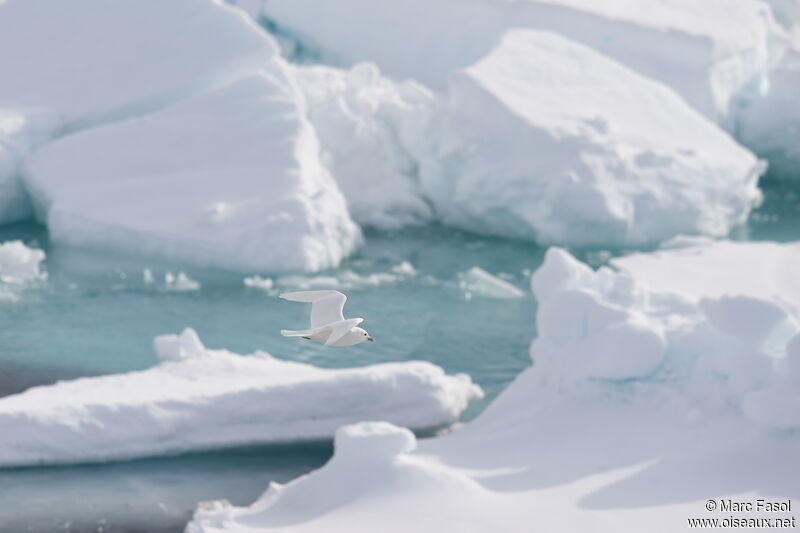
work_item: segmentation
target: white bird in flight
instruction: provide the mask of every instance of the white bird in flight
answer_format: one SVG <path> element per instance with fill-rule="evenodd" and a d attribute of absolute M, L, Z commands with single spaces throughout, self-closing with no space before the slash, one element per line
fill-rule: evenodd
<path fill-rule="evenodd" d="M 281 330 L 281 335 L 289 337 L 300 337 L 325 344 L 327 346 L 351 346 L 367 341 L 375 341 L 366 330 L 356 326 L 364 320 L 360 318 L 345 319 L 343 315 L 343 308 L 347 298 L 343 293 L 335 290 L 317 290 L 282 293 L 280 297 L 288 301 L 312 303 L 310 318 L 311 326 L 308 330 Z"/>

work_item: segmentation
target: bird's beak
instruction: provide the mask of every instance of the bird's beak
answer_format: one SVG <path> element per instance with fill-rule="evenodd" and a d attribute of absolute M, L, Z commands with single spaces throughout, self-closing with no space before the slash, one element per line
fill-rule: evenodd
<path fill-rule="evenodd" d="M 376 340 L 372 337 L 367 337 L 367 340 L 371 342 L 373 342 Z"/>

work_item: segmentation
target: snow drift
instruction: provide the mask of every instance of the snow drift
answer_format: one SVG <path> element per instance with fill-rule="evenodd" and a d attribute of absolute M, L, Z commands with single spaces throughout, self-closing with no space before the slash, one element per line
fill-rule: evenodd
<path fill-rule="evenodd" d="M 708 500 L 784 502 L 800 495 L 793 470 L 785 467 L 800 459 L 797 431 L 781 431 L 800 427 L 796 411 L 800 395 L 800 337 L 796 314 L 783 303 L 756 295 L 650 289 L 632 270 L 591 269 L 560 249 L 552 248 L 531 283 L 539 304 L 537 315 L 538 336 L 529 349 L 534 362 L 473 422 L 446 437 L 415 442 L 407 431 L 384 424 L 364 424 L 341 429 L 333 459 L 321 469 L 285 485 L 274 484 L 250 507 L 237 508 L 223 502 L 201 504 L 186 531 L 193 533 L 264 531 L 440 531 L 457 522 L 459 532 L 529 531 L 532 523 L 551 531 L 675 531 L 687 528 L 687 518 L 729 519 L 730 513 L 707 511 Z M 673 257 L 653 256 L 651 261 L 675 267 L 696 258 L 690 269 L 707 276 L 719 272 L 713 247 Z M 731 269 L 743 287 L 761 258 L 755 245 L 724 243 L 723 247 L 738 248 L 750 258 L 744 269 Z M 796 257 L 798 245 L 777 246 L 781 254 L 768 253 L 766 262 L 774 266 L 774 258 Z M 745 518 L 792 520 L 791 513 L 767 513 L 755 510 Z"/>
<path fill-rule="evenodd" d="M 723 235 L 735 224 L 743 221 L 760 198 L 756 181 L 765 168 L 752 154 L 687 105 L 677 94 L 584 46 L 550 33 L 521 30 L 508 32 L 486 57 L 450 77 L 448 97 L 438 116 L 434 140 L 420 159 L 421 188 L 445 223 L 476 232 L 534 240 L 545 243 L 629 245 L 656 242 L 681 233 Z"/>
<path fill-rule="evenodd" d="M 277 359 L 261 351 L 245 357 L 227 351 L 205 349 L 194 331 L 188 328 L 180 336 L 170 335 L 155 338 L 154 346 L 161 363 L 144 371 L 59 382 L 0 399 L 0 462 L 3 466 L 104 461 L 233 446 L 331 438 L 338 427 L 358 421 L 380 419 L 417 429 L 433 428 L 454 422 L 470 400 L 483 395 L 465 374 L 447 376 L 440 367 L 424 362 L 389 363 L 358 368 L 330 370 Z"/>

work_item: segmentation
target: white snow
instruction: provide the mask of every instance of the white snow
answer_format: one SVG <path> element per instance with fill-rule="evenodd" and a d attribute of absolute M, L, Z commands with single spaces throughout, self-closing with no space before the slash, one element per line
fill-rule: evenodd
<path fill-rule="evenodd" d="M 28 185 L 40 218 L 47 223 L 53 243 L 156 256 L 193 264 L 239 270 L 317 270 L 335 266 L 361 243 L 360 231 L 348 215 L 345 200 L 319 160 L 319 148 L 314 132 L 303 116 L 302 100 L 285 76 L 285 67 L 278 60 L 269 64 L 270 70 L 249 76 L 215 91 L 192 97 L 151 115 L 85 130 L 46 145 L 29 160 Z"/>
<path fill-rule="evenodd" d="M 180 262 L 238 270 L 317 270 L 335 266 L 360 244 L 360 231 L 349 217 L 344 198 L 322 164 L 315 132 L 307 121 L 304 98 L 294 84 L 273 40 L 241 11 L 216 0 L 178 0 L 169 4 L 148 0 L 114 8 L 99 0 L 81 0 L 55 8 L 43 0 L 10 0 L 0 4 L 0 66 L 5 78 L 0 94 L 0 209 L 0 222 L 21 219 L 31 213 L 23 187 L 30 193 L 38 219 L 47 223 L 53 243 L 164 258 Z M 56 137 L 32 156 L 26 154 Z"/>
<path fill-rule="evenodd" d="M 274 358 L 262 351 L 244 357 L 224 350 L 206 350 L 193 330 L 186 330 L 179 336 L 172 335 L 155 338 L 154 346 L 161 363 L 144 371 L 77 379 L 39 387 L 0 399 L 0 462 L 3 466 L 102 461 L 243 445 L 332 438 L 340 426 L 364 420 L 385 420 L 417 430 L 452 424 L 470 401 L 483 395 L 465 374 L 446 375 L 441 368 L 426 362 L 387 363 L 363 367 L 331 370 Z"/>
<path fill-rule="evenodd" d="M 403 429 L 373 424 L 344 428 L 333 458 L 322 469 L 284 485 L 274 484 L 253 505 L 239 509 L 223 502 L 201 504 L 187 529 L 189 533 L 264 531 L 275 530 L 301 532 L 442 531 L 455 526 L 462 532 L 506 531 L 527 533 L 533 525 L 546 531 L 681 531 L 691 518 L 729 518 L 731 514 L 719 508 L 722 500 L 782 502 L 800 497 L 793 466 L 800 459 L 798 406 L 800 402 L 800 331 L 794 311 L 763 295 L 736 294 L 707 296 L 715 291 L 657 291 L 638 279 L 638 272 L 588 268 L 562 249 L 552 248 L 531 283 L 539 304 L 537 315 L 538 336 L 529 349 L 534 362 L 477 419 L 448 436 L 416 442 Z M 663 251 L 650 259 L 675 268 L 685 259 L 697 273 L 703 269 L 690 253 L 674 257 Z M 750 247 L 747 264 L 731 268 L 743 288 L 761 257 Z M 792 512 L 770 513 L 753 509 L 745 518 L 791 519 Z M 706 256 L 704 276 L 721 271 L 713 257 Z M 710 499 L 719 509 L 706 510 Z M 778 246 L 790 252 L 796 245 Z"/>
<path fill-rule="evenodd" d="M 571 245 L 604 244 L 638 244 L 657 241 L 682 233 L 725 235 L 735 223 L 742 222 L 760 197 L 756 181 L 765 168 L 753 155 L 689 106 L 673 91 L 632 71 L 586 47 L 551 33 L 518 30 L 508 32 L 485 58 L 450 77 L 448 97 L 439 117 L 436 140 L 420 158 L 422 188 L 444 223 L 476 232 Z"/>
<path fill-rule="evenodd" d="M 662 82 L 671 87 L 698 110 L 713 119 L 725 119 L 734 100 L 741 95 L 759 91 L 771 59 L 770 40 L 771 17 L 767 6 L 757 1 L 723 0 L 643 0 L 637 1 L 619 0 L 599 2 L 591 0 L 446 0 L 433 3 L 420 0 L 397 2 L 374 2 L 367 0 L 341 0 L 334 3 L 317 0 L 264 0 L 262 13 L 282 30 L 293 35 L 305 46 L 321 53 L 324 62 L 346 66 L 361 61 L 374 61 L 387 75 L 397 78 L 414 78 L 435 88 L 443 88 L 450 73 L 473 63 L 493 47 L 503 33 L 512 28 L 528 28 L 553 31 L 580 42 L 647 76 Z"/>
<path fill-rule="evenodd" d="M 638 253 L 614 259 L 612 265 L 631 274 L 641 283 L 655 291 L 680 293 L 695 300 L 702 298 L 718 298 L 728 295 L 743 295 L 764 300 L 779 302 L 791 309 L 796 316 L 800 316 L 800 281 L 797 276 L 798 266 L 800 262 L 800 243 L 783 244 L 768 242 L 707 241 L 709 242 L 689 243 L 685 246 L 661 250 L 651 253 Z"/>
<path fill-rule="evenodd" d="M 278 48 L 245 15 L 217 0 L 177 0 L 164 3 L 157 0 L 145 0 L 117 5 L 98 0 L 80 0 L 55 5 L 47 0 L 6 0 L 0 6 L 0 67 L 4 81 L 0 90 L 0 107 L 49 111 L 60 123 L 59 131 L 68 132 L 91 125 L 137 115 L 162 107 L 188 95 L 224 85 L 273 60 Z"/>
<path fill-rule="evenodd" d="M 156 0 L 144 0 L 115 7 L 101 0 L 78 0 L 65 4 L 54 5 L 46 0 L 6 0 L 0 4 L 0 72 L 4 73 L 0 91 L 0 224 L 30 217 L 30 207 L 20 180 L 24 156 L 51 138 L 90 126 L 141 114 L 160 108 L 183 97 L 225 84 L 274 58 L 278 48 L 241 13 L 215 0 L 178 0 L 165 4 Z"/>
<path fill-rule="evenodd" d="M 469 299 L 474 294 L 485 297 L 503 299 L 512 299 L 525 297 L 522 290 L 508 282 L 476 266 L 474 266 L 459 276 L 459 286 Z"/>
<path fill-rule="evenodd" d="M 432 218 L 432 211 L 420 193 L 416 175 L 417 165 L 410 148 L 425 130 L 435 98 L 427 89 L 412 81 L 394 83 L 382 76 L 373 64 L 360 64 L 347 71 L 323 66 L 295 66 L 293 73 L 308 102 L 309 117 L 317 132 L 324 151 L 323 159 L 345 195 L 353 218 L 360 224 L 389 229 L 426 222 Z"/>

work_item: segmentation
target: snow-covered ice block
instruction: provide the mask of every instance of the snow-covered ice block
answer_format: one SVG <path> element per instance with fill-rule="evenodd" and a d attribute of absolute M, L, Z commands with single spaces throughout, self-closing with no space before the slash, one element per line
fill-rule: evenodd
<path fill-rule="evenodd" d="M 508 282 L 476 266 L 475 266 L 460 275 L 459 284 L 460 288 L 468 295 L 475 294 L 489 298 L 508 299 L 523 298 L 525 293 L 522 290 Z"/>
<path fill-rule="evenodd" d="M 318 141 L 304 114 L 303 101 L 286 76 L 284 64 L 278 60 L 267 65 L 270 70 L 245 77 L 223 88 L 186 99 L 159 112 L 73 134 L 45 146 L 28 161 L 27 183 L 39 218 L 47 223 L 53 243 L 117 251 L 125 254 L 157 256 L 182 262 L 237 270 L 316 270 L 335 266 L 361 243 L 361 232 L 349 217 L 344 197 L 320 161 Z"/>
<path fill-rule="evenodd" d="M 528 28 L 558 32 L 671 87 L 700 112 L 713 119 L 724 119 L 737 96 L 758 91 L 763 84 L 771 58 L 770 41 L 771 16 L 768 8 L 760 2 L 732 0 L 642 0 L 635 2 L 620 0 L 600 2 L 592 0 L 529 0 L 513 2 L 502 0 L 446 0 L 432 3 L 421 0 L 379 3 L 368 0 L 341 0 L 334 3 L 317 0 L 264 0 L 263 14 L 286 33 L 292 34 L 306 47 L 317 52 L 328 62 L 345 66 L 360 61 L 374 61 L 387 75 L 397 78 L 413 78 L 436 88 L 444 87 L 450 72 L 467 66 L 485 54 L 507 29 Z"/>
<path fill-rule="evenodd" d="M 0 88 L 0 224 L 25 219 L 31 215 L 31 207 L 20 178 L 24 171 L 24 157 L 48 140 L 99 124 L 112 122 L 154 111 L 189 96 L 222 86 L 272 62 L 277 56 L 276 44 L 244 14 L 218 0 L 178 0 L 165 4 L 156 0 L 146 0 L 115 5 L 99 0 L 81 0 L 55 5 L 46 0 L 8 0 L 0 4 L 0 71 L 4 74 Z"/>
<path fill-rule="evenodd" d="M 796 316 L 800 316 L 800 284 L 796 275 L 800 267 L 800 243 L 712 241 L 647 253 L 632 254 L 611 260 L 613 266 L 627 272 L 652 290 L 680 293 L 694 300 L 740 295 L 781 303 L 791 309 Z"/>
<path fill-rule="evenodd" d="M 355 426 L 337 440 L 334 458 L 325 466 L 286 485 L 272 484 L 264 495 L 249 507 L 239 508 L 220 502 L 201 505 L 187 529 L 189 533 L 243 533 L 251 531 L 439 532 L 458 524 L 457 530 L 472 533 L 489 531 L 528 532 L 532 523 L 550 531 L 653 531 L 669 533 L 686 528 L 687 517 L 706 516 L 708 499 L 754 502 L 758 499 L 783 502 L 800 496 L 794 470 L 785 466 L 799 462 L 800 334 L 783 344 L 781 358 L 761 354 L 764 329 L 792 316 L 771 301 L 750 296 L 702 297 L 652 290 L 630 273 L 605 267 L 594 271 L 562 250 L 553 248 L 531 281 L 539 303 L 537 314 L 538 338 L 530 345 L 534 362 L 475 420 L 443 438 L 420 440 L 415 450 L 407 433 L 384 426 Z M 754 511 L 747 518 L 777 518 L 777 514 Z M 758 324 L 732 335 L 748 319 Z M 744 286 L 751 272 L 746 268 L 738 272 Z M 708 262 L 711 273 L 718 266 Z M 750 262 L 761 260 L 753 253 Z"/>
<path fill-rule="evenodd" d="M 421 137 L 432 111 L 434 97 L 427 89 L 414 82 L 395 83 L 381 76 L 379 70 L 373 64 L 359 64 L 348 70 L 319 66 L 298 66 L 293 68 L 294 77 L 307 98 L 309 117 L 319 136 L 324 155 L 323 159 L 347 198 L 351 215 L 359 224 L 388 229 L 429 221 L 433 216 L 430 206 L 423 198 L 417 182 L 417 163 L 411 147 Z"/>
<path fill-rule="evenodd" d="M 420 159 L 422 186 L 443 222 L 476 232 L 536 240 L 543 243 L 594 244 L 639 244 L 663 240 L 681 233 L 722 235 L 745 218 L 760 196 L 756 183 L 765 166 L 718 127 L 689 107 L 675 92 L 582 45 L 552 33 L 516 30 L 506 33 L 498 46 L 479 62 L 451 76 L 448 97 L 438 120 L 439 134 Z"/>
<path fill-rule="evenodd" d="M 701 247 L 634 255 L 613 261 L 622 271 L 604 267 L 595 272 L 560 249 L 549 249 L 544 263 L 532 278 L 532 289 L 539 302 L 537 317 L 538 336 L 529 349 L 542 382 L 572 385 L 594 379 L 668 381 L 700 407 L 716 406 L 727 401 L 739 404 L 747 393 L 769 387 L 778 360 L 785 360 L 790 339 L 800 330 L 798 308 L 795 301 L 796 282 L 780 273 L 798 252 L 797 245 L 738 243 L 712 243 Z M 719 259 L 737 257 L 736 269 Z M 772 287 L 784 287 L 777 293 Z"/>
<path fill-rule="evenodd" d="M 216 0 L 175 0 L 167 3 L 151 0 L 111 4 L 102 0 L 78 0 L 67 3 L 54 3 L 47 0 L 8 0 L 0 4 L 0 71 L 4 73 L 0 89 L 0 108 L 48 111 L 60 122 L 59 132 L 69 131 L 154 110 L 189 95 L 225 84 L 273 59 L 278 49 L 243 13 Z"/>
<path fill-rule="evenodd" d="M 179 336 L 160 336 L 153 343 L 161 363 L 144 371 L 79 379 L 36 388 L 0 399 L 0 466 L 103 461 L 224 447 L 332 438 L 340 426 L 364 420 L 383 420 L 414 429 L 432 428 L 453 423 L 471 400 L 483 394 L 466 374 L 446 375 L 441 368 L 426 362 L 389 363 L 349 369 L 327 369 L 276 359 L 261 351 L 246 357 L 222 350 L 205 349 L 194 332 L 188 329 Z"/>

